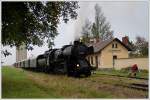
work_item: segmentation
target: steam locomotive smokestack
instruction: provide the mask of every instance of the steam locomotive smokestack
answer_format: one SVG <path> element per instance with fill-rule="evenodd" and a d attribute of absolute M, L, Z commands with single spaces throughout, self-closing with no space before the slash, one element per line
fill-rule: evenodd
<path fill-rule="evenodd" d="M 74 45 L 82 44 L 82 37 L 79 38 L 74 41 Z"/>
<path fill-rule="evenodd" d="M 75 40 L 74 43 L 74 45 L 79 45 L 81 43 L 77 40 Z"/>

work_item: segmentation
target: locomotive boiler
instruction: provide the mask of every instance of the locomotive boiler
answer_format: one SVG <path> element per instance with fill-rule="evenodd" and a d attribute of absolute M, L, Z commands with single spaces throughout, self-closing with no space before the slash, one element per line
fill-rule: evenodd
<path fill-rule="evenodd" d="M 33 69 L 31 70 L 41 71 L 49 73 L 67 74 L 69 76 L 78 76 L 82 75 L 89 76 L 91 75 L 91 66 L 89 62 L 87 61 L 86 56 L 89 54 L 93 53 L 93 48 L 92 46 L 90 47 L 87 46 L 81 42 L 75 40 L 73 45 L 66 45 L 59 49 L 51 49 L 47 51 L 45 51 L 45 53 L 40 55 L 33 59 L 29 59 L 25 60 L 15 63 L 15 66 L 27 69 Z"/>

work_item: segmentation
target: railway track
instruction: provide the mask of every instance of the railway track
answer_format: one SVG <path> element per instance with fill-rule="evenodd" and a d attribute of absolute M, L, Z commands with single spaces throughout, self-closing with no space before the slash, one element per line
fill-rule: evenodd
<path fill-rule="evenodd" d="M 103 75 L 116 77 L 117 79 L 117 77 L 123 79 L 124 80 L 138 80 L 138 82 L 133 82 L 127 83 L 129 82 L 126 83 L 126 81 L 124 81 L 126 84 L 117 84 L 117 86 L 120 86 L 130 88 L 144 91 L 148 91 L 149 89 L 148 83 L 148 79 L 146 78 L 140 78 L 130 77 L 118 75 L 114 75 L 102 74 L 97 74 L 99 75 Z"/>
<path fill-rule="evenodd" d="M 116 75 L 110 74 L 112 75 L 108 74 L 97 74 L 100 75 L 104 75 L 111 76 L 120 77 L 132 79 L 134 79 L 145 80 L 149 80 L 146 78 L 135 77 L 131 77 L 120 75 Z M 98 73 L 93 73 L 96 74 Z"/>
<path fill-rule="evenodd" d="M 148 84 L 135 83 L 133 83 L 128 86 L 126 87 L 131 88 L 140 90 L 147 91 L 148 91 Z"/>

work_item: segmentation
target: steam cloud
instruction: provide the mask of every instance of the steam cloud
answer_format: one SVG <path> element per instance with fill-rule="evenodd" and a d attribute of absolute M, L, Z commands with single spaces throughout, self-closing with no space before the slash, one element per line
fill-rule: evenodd
<path fill-rule="evenodd" d="M 89 4 L 91 2 L 79 2 L 79 5 L 80 7 L 77 12 L 78 12 L 78 17 L 75 24 L 74 36 L 74 40 L 78 40 L 82 35 L 81 33 L 82 29 L 83 24 L 84 25 L 86 18 L 88 18 L 88 14 L 89 14 L 88 10 Z"/>

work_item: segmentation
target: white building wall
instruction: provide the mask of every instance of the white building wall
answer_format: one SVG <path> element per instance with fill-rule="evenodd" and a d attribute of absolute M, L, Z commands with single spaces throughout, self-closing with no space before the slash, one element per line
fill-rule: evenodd
<path fill-rule="evenodd" d="M 25 48 L 26 46 L 25 45 L 21 45 L 21 46 L 17 48 L 16 46 L 16 62 L 26 59 L 27 59 L 27 49 Z"/>

